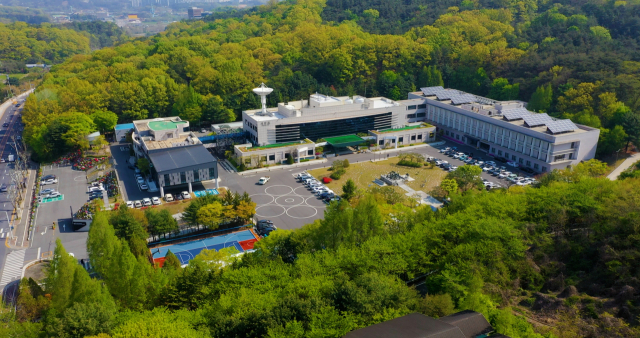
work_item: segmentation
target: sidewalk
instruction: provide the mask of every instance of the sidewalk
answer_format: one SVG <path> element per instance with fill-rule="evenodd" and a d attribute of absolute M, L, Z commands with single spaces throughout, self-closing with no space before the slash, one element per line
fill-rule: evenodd
<path fill-rule="evenodd" d="M 6 246 L 13 249 L 23 249 L 29 247 L 30 237 L 29 226 L 31 217 L 30 212 L 32 201 L 33 192 L 36 186 L 36 182 L 35 182 L 38 165 L 34 163 L 30 163 L 29 173 L 24 198 L 21 204 L 19 219 L 14 219 L 16 215 L 12 213 L 11 224 L 13 224 L 12 239 L 7 238 L 6 242 Z"/>
<path fill-rule="evenodd" d="M 616 180 L 620 174 L 630 167 L 636 162 L 640 160 L 640 153 L 639 153 L 632 155 L 628 158 L 619 166 L 610 173 L 607 177 L 611 180 Z"/>

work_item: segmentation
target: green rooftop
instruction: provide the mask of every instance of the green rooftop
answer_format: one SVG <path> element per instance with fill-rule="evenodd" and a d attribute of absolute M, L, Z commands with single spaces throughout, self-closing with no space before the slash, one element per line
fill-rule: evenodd
<path fill-rule="evenodd" d="M 152 121 L 148 123 L 151 130 L 158 131 L 176 129 L 178 124 L 183 124 L 188 123 L 185 121 Z"/>
<path fill-rule="evenodd" d="M 241 151 L 246 152 L 261 150 L 273 148 L 285 147 L 295 145 L 305 144 L 314 143 L 310 140 L 306 139 L 301 142 L 301 141 L 282 143 L 278 143 L 261 146 L 257 146 L 248 148 L 242 147 L 239 148 Z"/>
<path fill-rule="evenodd" d="M 432 127 L 431 125 L 427 124 L 423 124 L 419 125 L 409 126 L 398 128 L 390 128 L 377 131 L 379 133 L 384 133 L 395 132 L 400 131 L 417 129 L 424 128 Z"/>
<path fill-rule="evenodd" d="M 335 147 L 345 147 L 358 145 L 364 142 L 364 139 L 356 135 L 350 134 L 352 135 L 348 135 L 333 137 L 325 138 L 326 142 L 330 144 Z"/>

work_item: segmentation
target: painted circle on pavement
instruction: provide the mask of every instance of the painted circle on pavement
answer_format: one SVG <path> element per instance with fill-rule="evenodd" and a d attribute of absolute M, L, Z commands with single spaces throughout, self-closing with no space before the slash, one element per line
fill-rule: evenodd
<path fill-rule="evenodd" d="M 277 196 L 281 196 L 293 193 L 294 189 L 288 186 L 284 185 L 274 185 L 266 188 L 265 191 L 266 194 Z"/>
<path fill-rule="evenodd" d="M 318 212 L 316 208 L 310 206 L 300 205 L 301 206 L 296 206 L 289 208 L 286 212 L 286 214 L 290 217 L 298 219 L 304 219 L 314 217 Z"/>
<path fill-rule="evenodd" d="M 303 204 L 305 200 L 303 197 L 295 195 L 284 195 L 286 196 L 281 196 L 275 199 L 275 203 L 276 205 L 285 206 L 285 207 L 298 205 Z"/>
<path fill-rule="evenodd" d="M 266 194 L 256 194 L 254 195 L 250 195 L 251 198 L 253 202 L 254 202 L 258 205 L 262 205 L 269 204 L 273 202 L 274 202 L 275 198 L 274 196 Z"/>
<path fill-rule="evenodd" d="M 311 196 L 305 199 L 306 204 L 312 207 L 318 208 L 322 208 L 326 207 L 326 205 L 322 200 L 315 196 Z"/>
<path fill-rule="evenodd" d="M 286 213 L 286 209 L 284 207 L 276 205 L 264 205 L 256 208 L 255 215 L 262 217 L 268 218 L 271 217 L 277 217 L 282 215 Z"/>

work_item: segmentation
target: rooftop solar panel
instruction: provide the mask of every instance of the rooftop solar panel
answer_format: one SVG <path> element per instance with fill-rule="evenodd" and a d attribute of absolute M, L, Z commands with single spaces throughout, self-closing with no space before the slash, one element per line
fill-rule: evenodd
<path fill-rule="evenodd" d="M 421 90 L 425 96 L 432 96 L 436 94 L 437 92 L 444 91 L 444 88 L 441 86 L 435 86 L 433 87 L 427 87 L 421 88 Z"/>
<path fill-rule="evenodd" d="M 443 100 L 450 99 L 451 97 L 456 95 L 456 93 L 452 91 L 445 90 L 445 91 L 438 92 L 434 95 L 436 95 L 438 100 Z"/>
<path fill-rule="evenodd" d="M 550 122 L 546 124 L 549 131 L 554 134 L 573 131 L 579 128 L 570 120 L 566 119 L 564 120 L 558 120 Z"/>
<path fill-rule="evenodd" d="M 502 110 L 501 112 L 504 117 L 508 120 L 511 121 L 515 120 L 522 119 L 526 116 L 531 115 L 531 113 L 524 108 L 515 108 L 517 109 Z"/>
<path fill-rule="evenodd" d="M 530 127 L 534 127 L 541 126 L 553 121 L 554 120 L 545 113 L 540 113 L 542 114 L 534 114 L 528 115 L 523 117 L 525 123 Z"/>
<path fill-rule="evenodd" d="M 471 103 L 475 102 L 475 96 L 468 94 L 463 94 L 461 95 L 457 95 L 451 99 L 454 104 L 458 104 Z"/>

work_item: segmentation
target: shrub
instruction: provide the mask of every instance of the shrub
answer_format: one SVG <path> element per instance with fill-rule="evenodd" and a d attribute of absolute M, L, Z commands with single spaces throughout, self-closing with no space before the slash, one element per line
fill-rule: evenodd
<path fill-rule="evenodd" d="M 399 165 L 413 167 L 419 168 L 423 166 L 422 165 L 421 163 L 414 162 L 407 160 L 400 160 L 397 164 Z"/>
<path fill-rule="evenodd" d="M 289 154 L 287 157 L 287 164 L 294 164 L 294 160 L 292 155 Z"/>
<path fill-rule="evenodd" d="M 342 168 L 347 168 L 351 165 L 350 164 L 348 159 L 345 159 L 343 162 L 342 166 L 344 167 Z"/>
<path fill-rule="evenodd" d="M 345 174 L 346 172 L 346 170 L 342 168 L 337 168 L 330 176 L 331 179 L 337 180 L 341 178 L 341 176 Z"/>

